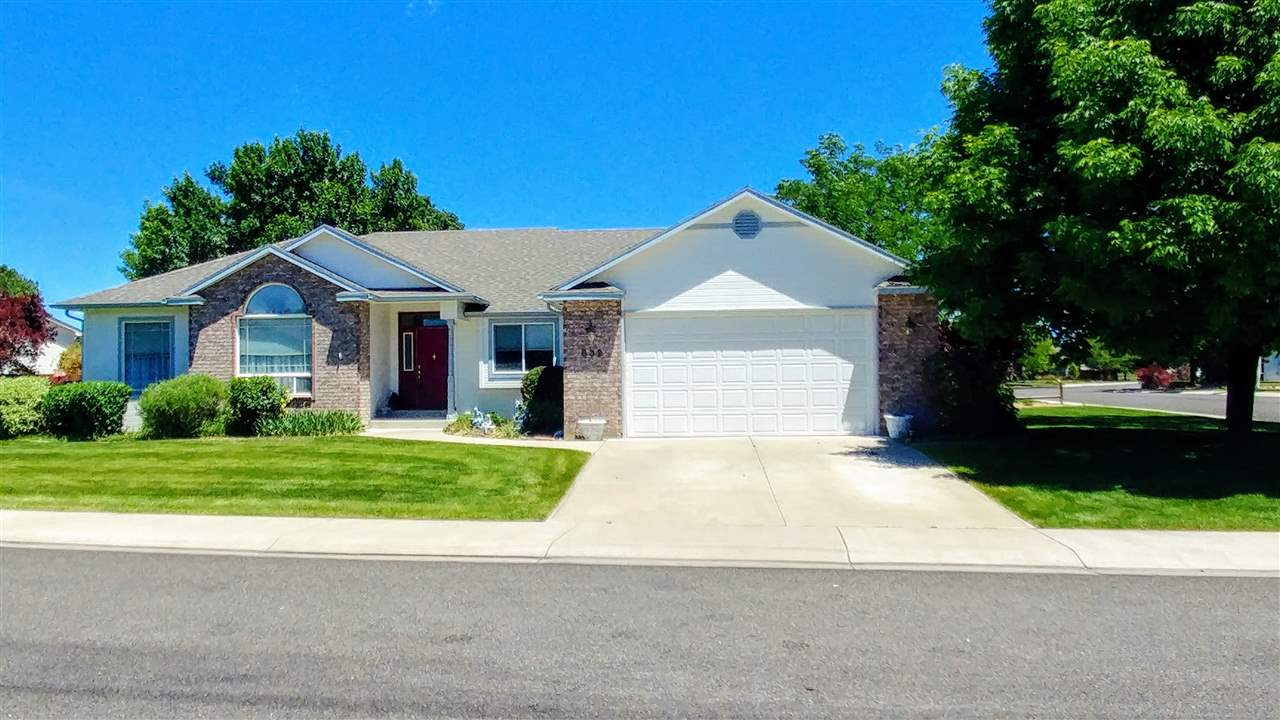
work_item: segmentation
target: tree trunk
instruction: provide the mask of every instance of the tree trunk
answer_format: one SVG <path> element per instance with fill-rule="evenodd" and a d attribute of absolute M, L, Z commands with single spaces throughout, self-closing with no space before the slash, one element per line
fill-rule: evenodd
<path fill-rule="evenodd" d="M 1227 428 L 1230 435 L 1244 438 L 1252 430 L 1255 391 L 1257 383 L 1257 366 L 1260 355 L 1260 349 L 1252 348 L 1234 348 L 1229 352 L 1227 361 L 1228 389 L 1226 405 Z"/>

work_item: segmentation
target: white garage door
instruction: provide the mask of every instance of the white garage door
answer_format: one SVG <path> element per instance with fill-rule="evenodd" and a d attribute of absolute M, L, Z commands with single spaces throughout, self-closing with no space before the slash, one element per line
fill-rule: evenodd
<path fill-rule="evenodd" d="M 628 314 L 625 319 L 627 435 L 636 436 L 811 434 L 873 433 L 877 430 L 875 402 L 877 395 L 873 361 L 874 335 L 871 310 L 853 310 L 681 315 Z"/>

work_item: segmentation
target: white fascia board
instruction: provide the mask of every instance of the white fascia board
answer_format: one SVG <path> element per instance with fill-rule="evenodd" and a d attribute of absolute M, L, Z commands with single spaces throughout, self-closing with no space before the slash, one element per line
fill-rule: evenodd
<path fill-rule="evenodd" d="M 357 284 L 295 254 L 281 250 L 273 245 L 266 245 L 242 259 L 204 278 L 182 291 L 179 295 L 191 295 L 248 266 L 267 255 L 273 255 L 351 292 L 361 292 L 366 290 Z"/>
<path fill-rule="evenodd" d="M 341 240 L 350 246 L 368 254 L 396 268 L 451 292 L 463 292 L 463 289 L 445 281 L 440 278 L 420 270 L 398 258 L 366 243 L 350 233 L 326 224 L 322 224 L 306 234 L 289 242 L 283 249 L 292 253 L 298 248 L 316 237 L 326 234 Z"/>
<path fill-rule="evenodd" d="M 612 289 L 608 290 L 562 290 L 543 292 L 536 297 L 546 302 L 580 301 L 589 300 L 615 300 L 625 298 L 625 292 L 620 289 Z"/>
<path fill-rule="evenodd" d="M 807 225 L 833 234 L 859 248 L 870 252 L 905 270 L 907 261 L 887 251 L 751 188 L 746 187 L 683 220 L 666 230 L 628 249 L 597 267 L 593 268 L 554 288 L 556 290 L 567 290 L 607 270 L 633 256 L 661 242 L 696 223 L 704 217 L 745 195 L 755 198 L 779 210 L 791 214 Z"/>
<path fill-rule="evenodd" d="M 360 291 L 338 293 L 336 299 L 340 302 L 367 302 L 390 303 L 448 301 L 489 305 L 489 301 L 479 296 L 470 293 L 444 292 L 403 293 L 395 295 L 387 295 L 374 291 L 364 290 Z"/>

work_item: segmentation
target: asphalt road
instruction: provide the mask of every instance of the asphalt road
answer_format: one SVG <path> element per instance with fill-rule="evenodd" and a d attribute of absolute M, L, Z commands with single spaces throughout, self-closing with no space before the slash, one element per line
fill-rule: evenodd
<path fill-rule="evenodd" d="M 0 549 L 0 712 L 10 717 L 141 717 L 564 716 L 867 717 L 1280 717 L 1280 581 L 1272 579 L 610 567 L 251 558 L 18 549 Z"/>
<path fill-rule="evenodd" d="M 1137 383 L 1123 386 L 1109 385 L 1102 387 L 1077 386 L 1063 388 L 1064 399 L 1069 402 L 1183 412 L 1218 417 L 1225 417 L 1226 391 L 1209 392 L 1201 391 L 1143 391 Z M 1280 423 L 1280 392 L 1260 392 L 1255 395 L 1254 420 Z M 1049 387 L 1018 388 L 1014 393 L 1021 398 L 1056 398 L 1056 388 Z"/>

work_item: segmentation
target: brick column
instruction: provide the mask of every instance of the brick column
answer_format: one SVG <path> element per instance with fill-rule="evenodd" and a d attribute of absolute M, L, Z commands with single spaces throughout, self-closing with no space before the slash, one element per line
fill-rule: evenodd
<path fill-rule="evenodd" d="M 597 417 L 605 418 L 605 437 L 620 437 L 622 433 L 622 349 L 621 301 L 616 300 L 565 301 L 562 309 L 564 369 L 564 433 L 567 438 L 575 437 L 577 419 Z"/>
<path fill-rule="evenodd" d="M 912 414 L 912 432 L 926 433 L 936 425 L 936 413 L 930 399 L 924 373 L 924 362 L 941 347 L 937 305 L 933 296 L 918 288 L 896 287 L 882 290 L 878 296 L 879 405 L 881 414 Z M 887 431 L 881 418 L 881 433 Z"/>

